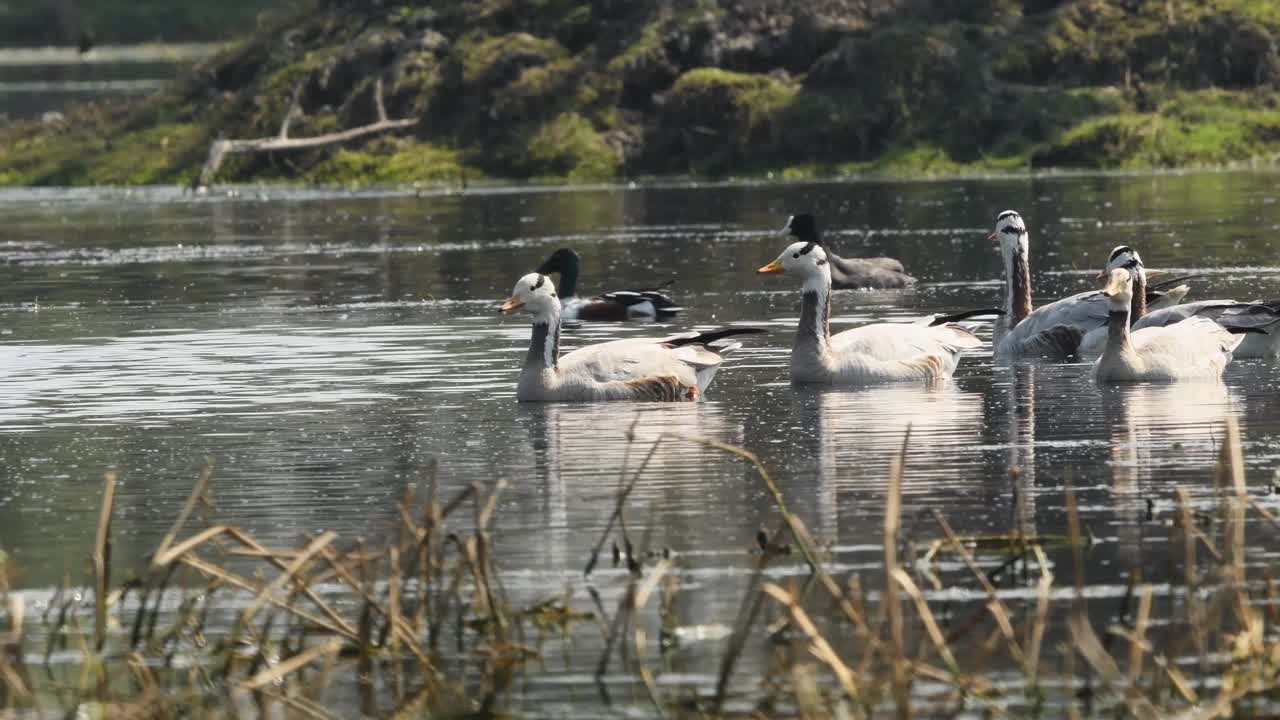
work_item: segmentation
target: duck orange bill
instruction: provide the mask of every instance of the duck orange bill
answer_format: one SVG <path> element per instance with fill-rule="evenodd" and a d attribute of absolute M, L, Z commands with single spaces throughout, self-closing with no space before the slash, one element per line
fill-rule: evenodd
<path fill-rule="evenodd" d="M 510 312 L 518 309 L 524 306 L 524 303 L 515 297 L 511 297 L 500 306 L 500 312 Z"/>
<path fill-rule="evenodd" d="M 997 231 L 993 231 L 987 235 L 987 241 L 998 241 L 999 237 Z"/>
<path fill-rule="evenodd" d="M 781 262 L 778 260 L 774 260 L 774 261 L 758 269 L 756 274 L 775 274 L 784 272 Z"/>
<path fill-rule="evenodd" d="M 1106 286 L 1102 292 L 1106 297 L 1113 297 L 1123 292 L 1127 288 L 1128 278 L 1118 273 L 1113 273 L 1110 278 Z"/>

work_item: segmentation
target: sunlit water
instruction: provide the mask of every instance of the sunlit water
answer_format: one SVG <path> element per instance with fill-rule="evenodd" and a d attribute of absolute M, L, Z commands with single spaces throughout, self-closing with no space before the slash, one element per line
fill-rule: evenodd
<path fill-rule="evenodd" d="M 87 54 L 71 47 L 0 48 L 0 121 L 39 117 L 46 112 L 61 111 L 75 104 L 104 99 L 142 95 L 157 91 L 184 68 L 215 53 L 221 47 L 216 44 L 191 43 L 187 44 L 155 44 L 93 47 Z"/>
<path fill-rule="evenodd" d="M 375 539 L 387 532 L 399 494 L 435 464 L 446 491 L 506 480 L 495 522 L 500 562 L 513 595 L 531 600 L 582 590 L 588 552 L 609 518 L 624 458 L 632 471 L 659 433 L 721 440 L 757 452 L 841 573 L 879 568 L 886 471 L 910 427 L 903 513 L 907 533 L 926 541 L 939 535 L 927 512 L 940 509 L 960 533 L 1065 532 L 1064 478 L 1072 477 L 1085 526 L 1098 540 L 1086 556 L 1091 595 L 1119 599 L 1132 572 L 1158 584 L 1169 577 L 1168 522 L 1175 487 L 1184 486 L 1206 509 L 1214 504 L 1212 466 L 1227 417 L 1242 426 L 1252 492 L 1267 503 L 1280 446 L 1276 364 L 1233 362 L 1223 383 L 1097 389 L 1083 364 L 1004 367 L 985 350 L 968 355 L 947 385 L 824 391 L 788 385 L 787 359 L 800 296 L 791 281 L 752 273 L 787 244 L 776 232 L 789 212 L 813 209 L 842 254 L 899 256 L 922 283 L 906 291 L 835 293 L 833 328 L 998 303 L 1000 264 L 985 236 L 997 211 L 1017 207 L 1030 222 L 1037 299 L 1086 290 L 1114 244 L 1133 244 L 1151 267 L 1204 274 L 1191 297 L 1280 298 L 1276 175 L 1239 173 L 1181 176 L 486 192 L 416 196 L 245 190 L 232 197 L 194 197 L 173 191 L 12 191 L 0 194 L 0 366 L 0 545 L 20 566 L 19 585 L 34 589 L 84 577 L 104 471 L 120 473 L 113 551 L 117 568 L 136 564 L 164 534 L 203 466 L 213 461 L 217 519 L 244 527 L 270 546 L 287 546 L 319 528 Z M 669 326 L 598 324 L 567 331 L 565 345 L 738 322 L 770 328 L 768 336 L 748 337 L 699 404 L 520 405 L 514 399 L 515 378 L 530 335 L 526 317 L 499 317 L 495 308 L 517 279 L 562 245 L 581 252 L 588 292 L 676 280 L 674 295 L 687 311 Z M 630 500 L 629 522 L 677 554 L 683 585 L 676 606 L 681 624 L 714 629 L 733 622 L 757 530 L 778 520 L 771 498 L 739 460 L 678 439 L 659 446 Z M 690 643 L 668 659 L 667 683 L 712 683 L 719 641 Z M 589 665 L 531 681 L 528 697 L 561 700 Z M 1272 537 L 1254 527 L 1248 536 L 1257 559 L 1274 551 Z M 595 577 L 616 591 L 620 578 L 607 564 Z M 600 636 L 591 628 L 577 652 L 591 656 Z"/>

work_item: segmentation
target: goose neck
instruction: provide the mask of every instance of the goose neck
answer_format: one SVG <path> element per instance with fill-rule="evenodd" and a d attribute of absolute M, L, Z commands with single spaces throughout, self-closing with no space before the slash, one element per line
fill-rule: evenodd
<path fill-rule="evenodd" d="M 1126 307 L 1117 308 L 1113 305 L 1108 312 L 1108 329 L 1107 350 L 1123 351 L 1130 346 L 1130 309 Z"/>
<path fill-rule="evenodd" d="M 1006 271 L 1007 284 L 1004 310 L 1010 326 L 1012 327 L 1027 317 L 1032 312 L 1032 295 L 1028 253 L 1025 241 L 1019 241 L 1009 255 Z"/>
<path fill-rule="evenodd" d="M 806 283 L 802 290 L 801 316 L 797 328 L 794 351 L 809 351 L 823 353 L 829 349 L 830 341 L 829 323 L 831 307 L 830 276 L 826 275 L 825 282 L 813 283 Z"/>
<path fill-rule="evenodd" d="M 1130 309 L 1130 322 L 1135 323 L 1147 314 L 1147 301 L 1146 297 L 1147 287 L 1144 272 L 1137 272 L 1133 281 L 1133 297 Z"/>
<path fill-rule="evenodd" d="M 558 365 L 561 326 L 560 315 L 558 311 L 546 316 L 539 316 L 535 318 L 532 328 L 532 338 L 524 365 L 525 369 L 544 370 L 555 370 Z"/>

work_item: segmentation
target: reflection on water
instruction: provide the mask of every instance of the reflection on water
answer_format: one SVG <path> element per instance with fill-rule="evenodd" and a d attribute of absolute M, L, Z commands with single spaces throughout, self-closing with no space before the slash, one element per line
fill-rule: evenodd
<path fill-rule="evenodd" d="M 998 296 L 999 260 L 984 239 L 994 211 L 1017 206 L 1032 225 L 1039 301 L 1085 289 L 1114 244 L 1136 244 L 1152 267 L 1249 267 L 1196 281 L 1193 296 L 1280 297 L 1271 228 L 1280 225 L 1273 175 L 1239 174 L 908 183 L 467 192 L 422 197 L 267 189 L 208 199 L 158 191 L 0 192 L 6 223 L 0 258 L 0 546 L 22 566 L 21 585 L 41 588 L 82 576 L 103 470 L 120 472 L 113 562 L 127 568 L 156 545 L 206 462 L 215 463 L 216 516 L 281 547 L 318 528 L 374 539 L 390 525 L 402 489 L 436 471 L 443 496 L 504 481 L 494 537 L 512 592 L 532 601 L 582 589 L 582 571 L 615 506 L 619 480 L 643 469 L 625 513 L 630 535 L 677 554 L 681 589 L 674 603 L 683 622 L 716 627 L 732 622 L 758 529 L 777 525 L 777 507 L 742 460 L 683 438 L 709 438 L 757 452 L 797 514 L 830 550 L 834 570 L 845 573 L 878 567 L 887 470 L 909 426 L 903 529 L 926 541 L 936 535 L 927 511 L 940 509 L 959 533 L 1063 533 L 1065 478 L 1076 488 L 1083 524 L 1100 540 L 1088 552 L 1089 581 L 1099 597 L 1122 597 L 1132 572 L 1156 582 L 1169 574 L 1166 521 L 1174 487 L 1185 486 L 1195 503 L 1213 503 L 1212 469 L 1226 416 L 1236 417 L 1244 431 L 1251 484 L 1269 483 L 1280 454 L 1280 370 L 1260 361 L 1232 363 L 1222 384 L 1096 388 L 1085 364 L 996 366 L 988 349 L 966 356 L 952 381 L 933 387 L 897 386 L 856 390 L 792 388 L 786 364 L 799 300 L 796 289 L 765 286 L 752 270 L 777 255 L 779 219 L 803 207 L 823 216 L 842 254 L 899 256 L 923 283 L 911 290 L 834 293 L 834 317 L 843 325 L 993 304 Z M 670 325 L 588 325 L 566 331 L 564 346 L 743 322 L 771 328 L 736 352 L 698 405 L 519 405 L 513 398 L 516 373 L 529 341 L 527 318 L 498 317 L 494 304 L 549 251 L 571 243 L 583 255 L 585 292 L 673 280 L 684 314 Z M 709 640 L 680 648 L 669 672 L 702 679 L 721 646 Z M 624 574 L 605 563 L 591 581 L 611 588 Z M 530 693 L 563 697 L 553 677 Z M 767 662 L 764 648 L 744 663 Z"/>

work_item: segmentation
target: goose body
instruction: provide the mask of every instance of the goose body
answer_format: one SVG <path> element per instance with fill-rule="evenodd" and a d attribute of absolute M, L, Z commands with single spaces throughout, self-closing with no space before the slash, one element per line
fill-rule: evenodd
<path fill-rule="evenodd" d="M 936 324 L 932 317 L 915 324 L 878 323 L 831 334 L 829 328 L 831 281 L 830 263 L 824 249 L 813 242 L 798 242 L 791 245 L 773 262 L 759 269 L 758 273 L 786 273 L 799 275 L 803 282 L 801 315 L 790 360 L 790 375 L 793 382 L 841 385 L 872 385 L 907 381 L 928 382 L 949 377 L 953 373 L 964 350 L 978 347 L 982 343 L 974 334 L 962 326 L 950 323 Z"/>
<path fill-rule="evenodd" d="M 1099 281 L 1107 278 L 1112 271 L 1118 268 L 1129 270 L 1132 284 L 1132 297 L 1129 317 L 1132 328 L 1151 312 L 1163 310 L 1178 305 L 1189 291 L 1189 287 L 1180 283 L 1184 278 L 1176 278 L 1151 288 L 1147 283 L 1148 277 L 1155 271 L 1148 271 L 1138 252 L 1131 247 L 1122 245 L 1113 249 L 1104 270 L 1097 275 Z M 1077 353 L 1080 357 L 1095 358 L 1101 354 L 1105 346 L 1108 333 L 1109 301 L 1102 293 L 1097 293 L 1101 322 L 1082 337 Z"/>
<path fill-rule="evenodd" d="M 585 298 L 577 296 L 576 291 L 581 262 L 579 255 L 571 248 L 562 248 L 553 253 L 536 271 L 541 274 L 560 273 L 560 299 L 562 306 L 562 320 L 567 322 L 590 321 L 662 320 L 672 317 L 681 310 L 659 287 L 643 289 L 607 292 L 597 296 Z"/>
<path fill-rule="evenodd" d="M 551 280 L 544 275 L 533 273 L 520 278 L 511 297 L 501 308 L 506 313 L 523 307 L 533 315 L 532 341 L 517 383 L 517 397 L 521 402 L 635 400 L 696 400 L 705 392 L 726 356 L 741 345 L 721 342 L 727 337 L 762 331 L 752 328 L 728 328 L 712 332 L 679 334 L 661 338 L 633 338 L 585 346 L 561 356 L 559 350 L 561 319 L 561 305 Z"/>
<path fill-rule="evenodd" d="M 859 259 L 839 257 L 823 243 L 813 215 L 808 213 L 799 213 L 789 218 L 783 231 L 803 242 L 812 242 L 823 246 L 830 268 L 833 289 L 894 289 L 907 287 L 915 283 L 917 279 L 905 273 L 902 263 L 894 258 L 880 257 Z"/>
<path fill-rule="evenodd" d="M 1109 312 L 1107 298 L 1097 291 L 1082 292 L 1033 309 L 1029 257 L 1029 235 L 1024 221 L 1016 211 L 1008 210 L 998 214 L 995 230 L 989 237 L 999 242 L 1005 269 L 1005 319 L 996 343 L 996 354 L 1005 357 L 1033 356 L 1059 360 L 1078 354 L 1090 332 L 1105 327 Z M 1113 250 L 1107 267 L 1141 265 L 1136 253 L 1125 245 Z M 1139 314 L 1147 310 L 1146 271 L 1134 275 L 1135 297 L 1140 298 Z M 1153 299 L 1161 306 L 1178 303 L 1186 293 L 1186 287 L 1182 286 L 1157 295 Z"/>
<path fill-rule="evenodd" d="M 1108 334 L 1104 351 L 1093 366 L 1093 376 L 1098 383 L 1115 383 L 1149 381 L 1164 382 L 1184 380 L 1218 380 L 1243 337 L 1206 318 L 1191 318 L 1171 325 L 1130 329 L 1129 317 L 1132 297 L 1131 277 L 1128 270 L 1121 268 L 1112 271 L 1107 288 L 1103 291 L 1110 303 Z"/>
<path fill-rule="evenodd" d="M 1161 309 L 1148 314 L 1131 325 L 1134 330 L 1171 326 L 1192 319 L 1205 319 L 1213 321 L 1229 329 L 1239 328 L 1245 331 L 1243 340 L 1233 353 L 1234 358 L 1266 358 L 1280 356 L 1280 313 L 1274 304 L 1241 302 L 1230 300 L 1204 300 Z"/>

